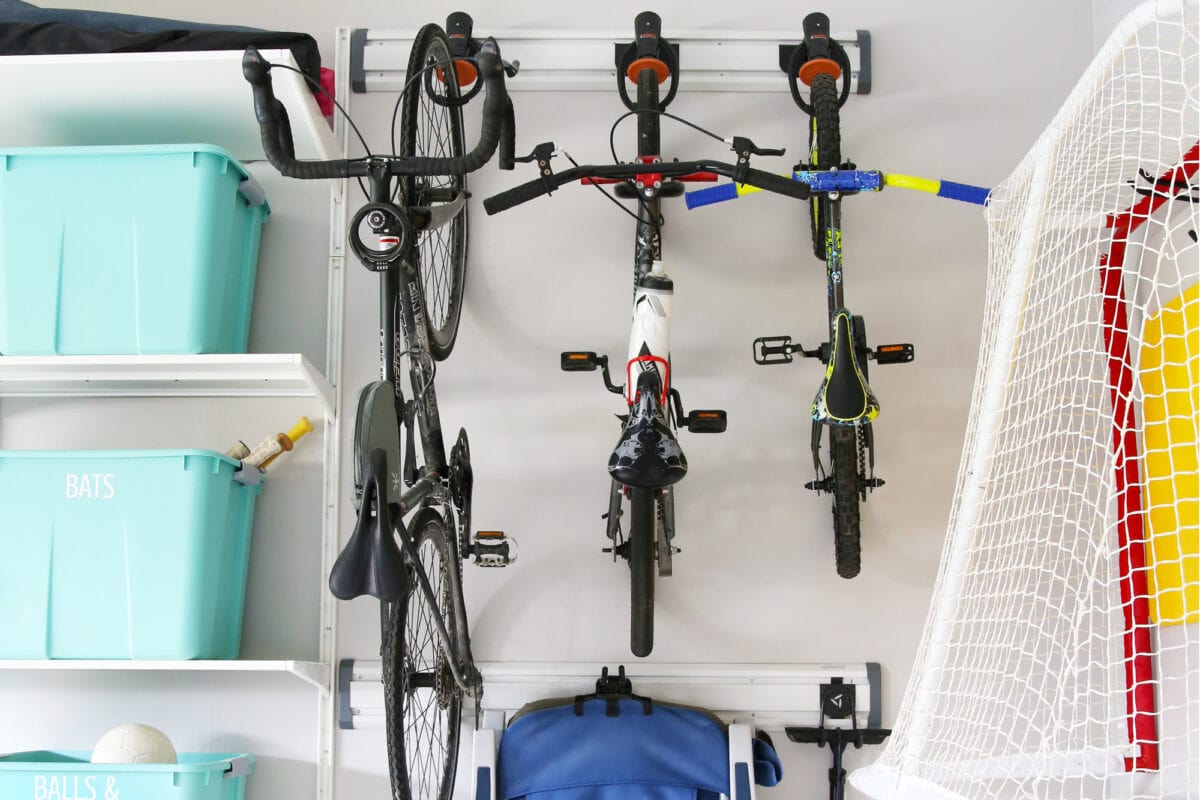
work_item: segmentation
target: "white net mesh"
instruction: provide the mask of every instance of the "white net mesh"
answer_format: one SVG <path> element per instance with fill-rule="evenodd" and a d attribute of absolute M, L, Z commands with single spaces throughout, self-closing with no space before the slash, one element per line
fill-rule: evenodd
<path fill-rule="evenodd" d="M 948 539 L 913 676 L 888 746 L 874 765 L 851 776 L 856 787 L 877 798 L 1190 798 L 1200 798 L 1200 560 L 1197 525 L 1200 485 L 1197 457 L 1200 368 L 1200 255 L 1196 173 L 1200 135 L 1200 15 L 1195 1 L 1147 3 L 1122 23 L 1031 152 L 991 197 L 987 308 L 976 385 Z"/>

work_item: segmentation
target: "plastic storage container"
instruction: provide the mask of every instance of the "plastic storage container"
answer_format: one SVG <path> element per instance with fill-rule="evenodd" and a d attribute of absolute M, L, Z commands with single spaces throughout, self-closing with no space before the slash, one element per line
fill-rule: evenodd
<path fill-rule="evenodd" d="M 137 451 L 0 451 L 0 658 L 61 659 L 232 659 L 238 656 L 253 512 L 263 473 L 210 450 L 141 450 Z"/>
<path fill-rule="evenodd" d="M 178 753 L 178 764 L 92 764 L 87 751 L 29 751 L 0 756 L 0 797 L 24 800 L 190 800 L 244 800 L 246 778 L 253 771 L 254 757 L 248 754 Z"/>
<path fill-rule="evenodd" d="M 270 211 L 261 186 L 224 150 L 210 145 L 177 145 L 33 148 L 0 148 L 0 355 L 43 355 L 240 353 L 246 350 L 261 228 Z"/>

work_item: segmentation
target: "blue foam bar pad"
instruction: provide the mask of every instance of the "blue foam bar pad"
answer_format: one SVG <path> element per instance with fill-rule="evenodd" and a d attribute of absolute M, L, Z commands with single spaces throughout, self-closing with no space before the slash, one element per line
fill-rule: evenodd
<path fill-rule="evenodd" d="M 938 196 L 979 205 L 986 205 L 991 189 L 964 184 L 941 180 Z"/>
<path fill-rule="evenodd" d="M 685 203 L 687 208 L 691 209 L 728 200 L 737 199 L 738 195 L 736 183 L 728 183 L 685 193 Z"/>

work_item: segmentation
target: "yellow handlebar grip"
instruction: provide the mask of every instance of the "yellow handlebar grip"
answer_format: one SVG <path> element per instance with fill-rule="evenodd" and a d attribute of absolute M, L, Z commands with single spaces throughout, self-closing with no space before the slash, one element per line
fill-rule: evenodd
<path fill-rule="evenodd" d="M 884 185 L 921 191 L 934 194 L 938 194 L 941 182 L 937 180 L 926 179 L 908 175 L 894 174 L 886 174 L 884 177 Z"/>

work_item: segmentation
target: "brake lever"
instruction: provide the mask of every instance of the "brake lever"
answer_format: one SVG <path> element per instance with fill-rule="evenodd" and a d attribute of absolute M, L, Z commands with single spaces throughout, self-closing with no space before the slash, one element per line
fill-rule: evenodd
<path fill-rule="evenodd" d="M 513 158 L 514 162 L 523 163 L 530 163 L 536 161 L 541 169 L 549 169 L 549 163 L 555 152 L 555 144 L 552 142 L 545 142 L 535 146 L 532 152 L 526 156 Z"/>
<path fill-rule="evenodd" d="M 754 144 L 751 140 L 745 137 L 735 136 L 726 141 L 731 144 L 731 148 L 740 158 L 744 157 L 748 160 L 749 155 L 774 156 L 781 156 L 785 154 L 785 149 L 774 149 L 760 148 Z"/>
<path fill-rule="evenodd" d="M 732 150 L 736 153 L 737 161 L 734 171 L 733 179 L 735 183 L 744 184 L 750 168 L 750 155 L 777 156 L 783 156 L 785 149 L 772 149 L 760 148 L 746 137 L 735 136 L 725 141 L 731 143 Z"/>
<path fill-rule="evenodd" d="M 548 193 L 552 193 L 556 187 L 552 179 L 554 174 L 550 162 L 555 152 L 555 144 L 551 142 L 544 142 L 535 146 L 532 152 L 526 156 L 513 158 L 513 162 L 525 163 L 536 162 L 541 182 Z"/>
<path fill-rule="evenodd" d="M 510 79 L 516 77 L 519 72 L 520 66 L 519 60 L 513 60 L 512 62 L 504 61 L 502 58 L 501 62 L 505 72 L 506 77 Z"/>

